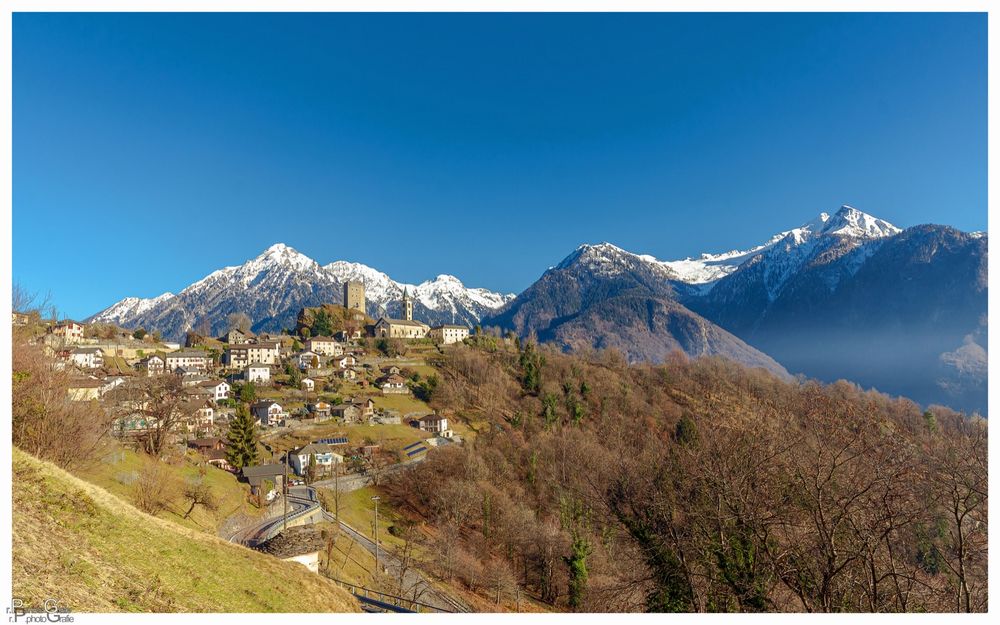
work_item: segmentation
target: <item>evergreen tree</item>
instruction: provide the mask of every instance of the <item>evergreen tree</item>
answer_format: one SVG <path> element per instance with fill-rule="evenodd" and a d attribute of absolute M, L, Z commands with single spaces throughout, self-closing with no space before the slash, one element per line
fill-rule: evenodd
<path fill-rule="evenodd" d="M 240 401 L 249 404 L 253 403 L 256 399 L 256 389 L 253 382 L 248 382 L 240 388 L 239 397 Z"/>
<path fill-rule="evenodd" d="M 333 324 L 329 314 L 325 310 L 321 309 L 314 315 L 311 331 L 311 336 L 328 336 L 333 334 Z"/>
<path fill-rule="evenodd" d="M 258 459 L 258 434 L 256 426 L 246 406 L 241 404 L 237 408 L 235 418 L 230 424 L 227 440 L 227 460 L 235 468 L 239 470 L 245 467 L 254 465 Z"/>

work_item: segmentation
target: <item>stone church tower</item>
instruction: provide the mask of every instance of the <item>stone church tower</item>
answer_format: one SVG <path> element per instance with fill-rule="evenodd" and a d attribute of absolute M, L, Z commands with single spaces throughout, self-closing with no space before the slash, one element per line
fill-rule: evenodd
<path fill-rule="evenodd" d="M 403 319 L 408 321 L 412 321 L 413 306 L 413 302 L 411 298 L 408 293 L 408 288 L 404 288 L 404 292 L 402 298 Z"/>

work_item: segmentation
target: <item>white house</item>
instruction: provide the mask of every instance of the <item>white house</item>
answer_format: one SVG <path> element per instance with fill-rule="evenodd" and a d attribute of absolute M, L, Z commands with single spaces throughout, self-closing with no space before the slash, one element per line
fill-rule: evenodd
<path fill-rule="evenodd" d="M 261 343 L 251 343 L 227 346 L 224 355 L 224 363 L 231 368 L 242 368 L 251 364 L 276 364 L 280 357 L 280 343 L 264 342 Z"/>
<path fill-rule="evenodd" d="M 166 371 L 174 371 L 180 368 L 191 371 L 206 371 L 210 368 L 212 361 L 211 357 L 205 351 L 189 349 L 167 353 L 164 359 Z"/>
<path fill-rule="evenodd" d="M 465 326 L 448 324 L 442 324 L 431 328 L 428 333 L 428 337 L 441 344 L 450 344 L 460 342 L 469 337 L 469 328 Z"/>
<path fill-rule="evenodd" d="M 332 337 L 319 336 L 308 339 L 305 344 L 305 348 L 310 351 L 327 356 L 339 356 L 343 354 L 344 350 L 342 345 Z"/>
<path fill-rule="evenodd" d="M 83 368 L 97 368 L 103 366 L 103 352 L 97 348 L 76 348 L 70 351 L 69 356 L 70 361 L 77 366 Z"/>
<path fill-rule="evenodd" d="M 198 386 L 205 389 L 210 392 L 210 397 L 212 401 L 217 402 L 228 398 L 232 387 L 225 381 L 221 380 L 209 380 L 211 381 L 200 382 Z"/>
<path fill-rule="evenodd" d="M 344 369 L 351 367 L 356 366 L 357 362 L 356 358 L 352 355 L 346 355 L 335 359 L 336 360 L 331 361 L 336 364 L 337 367 Z"/>
<path fill-rule="evenodd" d="M 422 417 L 418 420 L 419 428 L 423 431 L 438 434 L 442 436 L 450 436 L 451 432 L 448 429 L 448 419 L 436 414 L 430 414 Z"/>
<path fill-rule="evenodd" d="M 304 391 L 310 392 L 314 391 L 315 387 L 315 381 L 308 377 L 301 380 L 301 389 Z"/>
<path fill-rule="evenodd" d="M 77 322 L 71 320 L 67 320 L 55 325 L 52 329 L 52 334 L 63 339 L 68 343 L 79 343 L 83 338 L 84 326 Z"/>
<path fill-rule="evenodd" d="M 158 355 L 154 354 L 140 360 L 137 366 L 140 371 L 145 371 L 147 376 L 152 376 L 159 375 L 164 373 L 166 364 L 164 359 Z"/>
<path fill-rule="evenodd" d="M 260 384 L 270 384 L 271 372 L 270 366 L 266 365 L 256 364 L 247 366 L 243 376 L 245 381 Z"/>
<path fill-rule="evenodd" d="M 297 475 L 304 476 L 308 468 L 311 456 L 315 457 L 316 465 L 321 473 L 326 474 L 331 474 L 333 466 L 338 463 L 342 463 L 344 459 L 342 455 L 335 453 L 329 444 L 321 443 L 311 443 L 301 448 L 293 451 L 289 454 L 290 463 Z"/>
<path fill-rule="evenodd" d="M 262 400 L 252 404 L 250 410 L 253 417 L 263 426 L 275 425 L 288 417 L 288 413 L 275 401 L 271 400 Z"/>
<path fill-rule="evenodd" d="M 406 379 L 397 374 L 393 374 L 382 378 L 378 382 L 378 384 L 381 389 L 383 394 L 406 394 L 411 392 L 406 384 Z"/>
<path fill-rule="evenodd" d="M 321 365 L 322 360 L 317 352 L 307 350 L 302 352 L 301 352 L 296 356 L 299 369 L 306 370 Z"/>

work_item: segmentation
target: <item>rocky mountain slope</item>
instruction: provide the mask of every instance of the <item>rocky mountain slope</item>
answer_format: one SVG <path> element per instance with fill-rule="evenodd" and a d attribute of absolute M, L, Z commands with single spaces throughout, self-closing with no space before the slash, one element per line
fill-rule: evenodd
<path fill-rule="evenodd" d="M 750 366 L 765 368 L 780 375 L 788 375 L 777 362 L 679 303 L 671 283 L 678 275 L 661 263 L 635 255 L 607 243 L 582 246 L 551 270 L 509 304 L 500 314 L 483 320 L 483 324 L 513 329 L 521 335 L 536 334 L 540 341 L 553 342 L 568 350 L 591 348 L 617 348 L 633 361 L 662 361 L 671 351 L 682 351 L 692 356 L 720 355 Z"/>
<path fill-rule="evenodd" d="M 481 323 L 537 334 L 541 340 L 555 341 L 565 348 L 616 346 L 634 359 L 658 360 L 677 347 L 689 354 L 719 353 L 741 362 L 758 362 L 764 353 L 789 371 L 829 381 L 842 378 L 925 403 L 942 403 L 964 410 L 986 412 L 987 236 L 983 233 L 963 233 L 945 226 L 918 226 L 904 230 L 848 205 L 831 214 L 825 213 L 798 227 L 778 233 L 763 243 L 750 248 L 671 261 L 631 253 L 609 244 L 582 246 L 496 314 Z"/>
<path fill-rule="evenodd" d="M 383 273 L 364 265 L 340 261 L 324 266 L 284 244 L 276 244 L 242 265 L 217 270 L 174 295 L 169 293 L 150 299 L 127 298 L 92 316 L 88 321 L 112 323 L 128 328 L 143 327 L 149 331 L 158 330 L 167 338 L 181 340 L 186 332 L 208 324 L 210 333 L 219 334 L 227 330 L 227 317 L 233 313 L 243 313 L 251 317 L 254 331 L 274 331 L 294 326 L 296 315 L 301 308 L 326 303 L 343 303 L 342 284 L 351 279 L 365 282 L 367 311 L 372 317 L 399 315 L 402 292 L 406 288 L 414 298 L 414 317 L 429 324 L 446 323 L 476 324 L 480 317 L 499 308 L 514 297 L 478 288 L 467 288 L 455 277 L 446 274 L 414 286 L 396 282 Z"/>

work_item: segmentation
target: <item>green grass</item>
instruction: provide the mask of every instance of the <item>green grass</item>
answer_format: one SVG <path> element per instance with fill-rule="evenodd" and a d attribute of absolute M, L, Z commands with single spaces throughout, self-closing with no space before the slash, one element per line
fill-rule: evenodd
<path fill-rule="evenodd" d="M 378 494 L 377 490 L 371 487 L 366 487 L 350 492 L 342 493 L 340 501 L 340 519 L 370 539 L 374 539 L 374 503 L 370 498 Z M 384 497 L 379 504 L 379 541 L 382 546 L 401 545 L 402 541 L 389 533 L 389 527 L 398 521 L 401 517 L 397 512 L 386 504 Z M 333 491 L 329 489 L 320 489 L 328 491 L 328 501 L 333 502 Z"/>
<path fill-rule="evenodd" d="M 217 505 L 216 510 L 208 510 L 200 506 L 196 507 L 188 518 L 182 518 L 188 508 L 179 492 L 171 499 L 167 510 L 161 512 L 159 516 L 185 526 L 214 534 L 227 517 L 239 513 L 258 515 L 262 511 L 246 502 L 249 487 L 238 482 L 236 476 L 226 471 L 206 464 L 200 467 L 196 464 L 202 460 L 195 452 L 188 452 L 185 456 L 163 464 L 168 468 L 172 483 L 177 487 L 182 487 L 187 480 L 202 479 L 208 486 Z M 130 500 L 132 488 L 127 479 L 142 470 L 144 458 L 135 452 L 115 445 L 109 445 L 103 450 L 98 459 L 76 471 L 77 476 L 102 488 L 126 500 Z"/>
<path fill-rule="evenodd" d="M 77 612 L 342 612 L 359 610 L 355 601 L 343 590 L 297 563 L 286 562 L 143 513 L 107 491 L 71 475 L 53 465 L 13 449 L 13 594 L 32 606 L 39 606 L 47 598 L 56 598 L 62 606 Z"/>
<path fill-rule="evenodd" d="M 331 421 L 295 430 L 267 440 L 268 444 L 278 451 L 285 451 L 302 446 L 312 441 L 338 434 L 346 434 L 351 448 L 362 445 L 368 440 L 379 442 L 387 449 L 398 450 L 411 443 L 427 438 L 429 434 L 405 424 L 397 425 L 347 425 Z M 348 453 L 341 448 L 336 451 L 339 453 Z"/>

